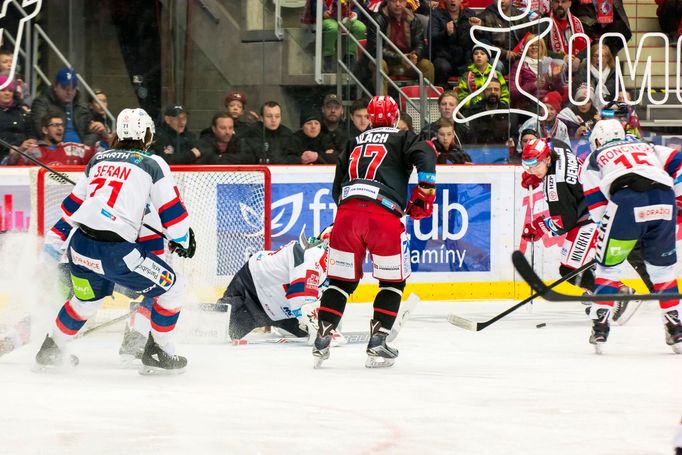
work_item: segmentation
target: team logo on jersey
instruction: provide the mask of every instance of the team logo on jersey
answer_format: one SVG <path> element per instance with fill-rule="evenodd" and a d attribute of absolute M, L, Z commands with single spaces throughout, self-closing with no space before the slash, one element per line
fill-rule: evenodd
<path fill-rule="evenodd" d="M 546 190 L 547 194 L 547 198 L 549 202 L 555 202 L 559 201 L 556 182 L 555 175 L 550 175 L 546 180 L 547 189 Z"/>
<path fill-rule="evenodd" d="M 162 288 L 167 289 L 172 285 L 174 281 L 174 274 L 166 270 L 162 271 L 159 275 L 158 283 Z"/>
<path fill-rule="evenodd" d="M 129 156 L 128 161 L 134 164 L 138 164 L 143 161 L 144 157 L 142 154 L 134 152 Z"/>

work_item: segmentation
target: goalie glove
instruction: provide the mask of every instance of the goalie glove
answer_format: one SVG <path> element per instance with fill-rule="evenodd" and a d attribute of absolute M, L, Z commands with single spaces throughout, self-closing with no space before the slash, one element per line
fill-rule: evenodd
<path fill-rule="evenodd" d="M 176 254 L 181 257 L 186 258 L 192 258 L 196 251 L 196 243 L 194 234 L 192 229 L 189 227 L 189 242 L 186 248 L 179 243 L 173 241 L 169 241 L 168 247 L 170 252 Z"/>
<path fill-rule="evenodd" d="M 418 220 L 432 216 L 433 208 L 433 203 L 436 198 L 436 191 L 434 187 L 428 188 L 418 185 L 414 187 L 411 197 L 407 205 L 406 212 L 414 220 Z"/>

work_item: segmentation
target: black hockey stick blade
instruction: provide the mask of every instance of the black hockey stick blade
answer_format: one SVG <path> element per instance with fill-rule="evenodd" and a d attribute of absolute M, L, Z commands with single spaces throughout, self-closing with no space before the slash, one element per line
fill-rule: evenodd
<path fill-rule="evenodd" d="M 448 314 L 448 322 L 458 327 L 472 331 L 480 331 L 535 299 L 541 296 L 542 294 L 533 288 L 535 291 L 532 295 L 520 302 L 514 305 L 503 312 L 486 321 L 480 322 L 472 321 L 454 314 Z M 594 265 L 595 261 L 593 260 L 572 271 L 556 281 L 547 286 L 542 283 L 548 290 L 580 274 Z"/>
<path fill-rule="evenodd" d="M 682 294 L 659 293 L 651 294 L 609 294 L 587 295 L 570 295 L 564 294 L 554 291 L 542 281 L 529 264 L 523 253 L 517 250 L 512 253 L 512 262 L 517 271 L 526 282 L 539 294 L 546 300 L 551 301 L 576 302 L 576 301 L 585 302 L 620 301 L 651 300 L 658 300 L 656 301 L 682 299 Z"/>

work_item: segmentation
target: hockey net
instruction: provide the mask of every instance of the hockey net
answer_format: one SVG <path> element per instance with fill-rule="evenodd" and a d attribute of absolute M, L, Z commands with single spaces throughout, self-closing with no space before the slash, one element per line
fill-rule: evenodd
<path fill-rule="evenodd" d="M 271 181 L 269 169 L 264 166 L 171 166 L 175 180 L 188 211 L 197 242 L 197 251 L 192 259 L 183 259 L 173 255 L 166 255 L 166 259 L 178 273 L 185 276 L 190 294 L 201 301 L 215 301 L 216 296 L 221 295 L 233 276 L 244 264 L 253 252 L 270 248 L 270 221 Z M 73 184 L 58 177 L 43 168 L 35 170 L 32 194 L 32 219 L 37 221 L 30 224 L 36 228 L 35 233 L 42 237 L 61 216 L 61 203 L 73 188 Z M 54 167 L 70 180 L 76 182 L 84 176 L 82 167 Z M 147 222 L 160 231 L 160 225 Z"/>

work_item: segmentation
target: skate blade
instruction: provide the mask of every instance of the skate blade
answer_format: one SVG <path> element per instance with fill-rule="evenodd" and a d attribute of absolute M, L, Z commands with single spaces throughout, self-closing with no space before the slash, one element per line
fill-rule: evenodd
<path fill-rule="evenodd" d="M 316 369 L 320 369 L 325 359 L 321 357 L 314 357 L 313 368 Z"/>
<path fill-rule="evenodd" d="M 595 354 L 600 355 L 604 354 L 603 353 L 603 347 L 604 343 L 602 342 L 597 342 L 593 344 L 595 352 Z"/>
<path fill-rule="evenodd" d="M 137 360 L 141 360 L 139 358 L 133 355 L 127 354 L 120 354 L 119 356 L 120 360 L 120 364 L 122 368 L 127 369 L 136 368 L 138 367 Z"/>
<path fill-rule="evenodd" d="M 142 365 L 142 366 L 138 371 L 139 375 L 150 376 L 162 376 L 177 375 L 185 373 L 185 367 L 176 369 L 166 369 L 158 367 L 150 366 L 146 365 Z"/>
<path fill-rule="evenodd" d="M 55 375 L 68 374 L 74 372 L 79 362 L 72 363 L 68 362 L 61 365 L 43 365 L 36 363 L 32 364 L 31 370 L 33 373 L 44 374 L 57 374 Z"/>
<path fill-rule="evenodd" d="M 639 307 L 642 305 L 643 301 L 630 301 L 622 315 L 618 319 L 614 319 L 613 322 L 617 325 L 622 326 L 626 324 L 632 317 Z"/>
<path fill-rule="evenodd" d="M 379 356 L 368 355 L 365 364 L 365 368 L 382 368 L 391 367 L 395 362 L 395 358 L 387 358 Z"/>

